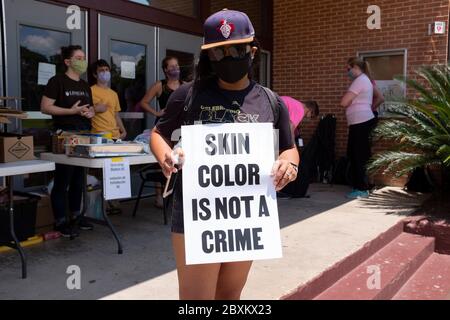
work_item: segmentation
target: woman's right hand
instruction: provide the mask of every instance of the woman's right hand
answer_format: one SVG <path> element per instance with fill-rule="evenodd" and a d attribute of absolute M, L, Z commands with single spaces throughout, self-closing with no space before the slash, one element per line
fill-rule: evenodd
<path fill-rule="evenodd" d="M 81 100 L 78 100 L 71 108 L 71 110 L 74 115 L 80 115 L 88 110 L 89 110 L 89 104 L 84 105 L 80 106 Z"/>
<path fill-rule="evenodd" d="M 159 118 L 160 118 L 164 115 L 164 111 L 155 111 L 155 114 L 154 115 Z"/>
<path fill-rule="evenodd" d="M 95 111 L 94 107 L 88 107 L 80 114 L 84 117 L 88 119 L 93 119 L 91 118 L 95 117 Z"/>
<path fill-rule="evenodd" d="M 182 149 L 181 148 L 177 148 L 174 150 L 170 151 L 165 154 L 165 159 L 163 164 L 162 165 L 163 174 L 168 178 L 172 173 L 176 173 L 180 170 L 181 170 L 184 163 L 184 153 Z"/>

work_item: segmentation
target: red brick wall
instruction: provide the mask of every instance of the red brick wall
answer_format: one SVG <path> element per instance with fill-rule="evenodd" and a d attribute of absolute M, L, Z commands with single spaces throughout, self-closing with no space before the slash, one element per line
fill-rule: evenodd
<path fill-rule="evenodd" d="M 448 36 L 428 36 L 428 24 L 434 21 L 446 21 L 448 26 L 449 0 L 404 0 L 400 1 L 384 0 L 371 1 L 357 0 L 324 0 L 320 1 L 298 0 L 274 0 L 274 27 L 273 82 L 274 88 L 280 95 L 289 95 L 298 99 L 318 101 L 322 113 L 334 113 L 338 116 L 337 139 L 337 150 L 338 156 L 345 154 L 347 142 L 347 128 L 344 111 L 339 105 L 340 100 L 350 83 L 346 74 L 345 65 L 348 58 L 355 55 L 359 51 L 398 49 L 408 48 L 407 70 L 409 75 L 418 67 L 425 64 L 447 63 Z M 367 7 L 373 3 L 381 7 L 381 30 L 368 30 L 367 25 Z M 308 122 L 303 129 L 303 136 L 308 140 L 318 122 Z M 378 145 L 375 150 L 384 149 L 384 145 Z"/>
<path fill-rule="evenodd" d="M 195 12 L 194 1 L 190 0 L 151 0 L 150 2 L 153 7 L 160 9 L 187 16 L 192 17 L 196 15 L 197 13 Z"/>

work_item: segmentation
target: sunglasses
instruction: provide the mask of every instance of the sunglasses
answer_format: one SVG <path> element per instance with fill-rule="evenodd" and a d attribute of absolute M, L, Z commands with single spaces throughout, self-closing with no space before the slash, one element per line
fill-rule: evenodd
<path fill-rule="evenodd" d="M 211 61 L 217 62 L 222 60 L 222 59 L 226 57 L 226 52 L 233 58 L 240 59 L 244 58 L 247 54 L 251 52 L 251 48 L 250 45 L 246 44 L 235 44 L 237 45 L 233 45 L 226 47 L 222 46 L 209 49 L 208 51 L 208 55 Z"/>

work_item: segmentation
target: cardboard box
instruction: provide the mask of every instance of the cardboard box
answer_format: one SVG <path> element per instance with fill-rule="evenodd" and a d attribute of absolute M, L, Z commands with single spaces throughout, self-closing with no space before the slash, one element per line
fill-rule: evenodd
<path fill-rule="evenodd" d="M 67 132 L 65 132 L 60 135 L 64 137 L 65 153 L 66 155 L 70 155 L 73 151 L 73 150 L 77 145 L 84 144 L 89 144 L 90 142 L 90 136 L 84 135 L 75 134 Z"/>
<path fill-rule="evenodd" d="M 35 229 L 37 206 L 39 198 L 37 197 L 14 194 L 14 226 L 16 235 L 19 241 L 25 241 L 35 235 Z M 0 242 L 5 243 L 13 240 L 10 234 L 9 225 L 10 221 L 9 216 L 9 202 L 0 204 Z"/>
<path fill-rule="evenodd" d="M 50 196 L 46 194 L 38 193 L 31 193 L 37 195 L 42 198 L 38 203 L 37 207 L 36 220 L 36 234 L 44 234 L 53 230 L 54 228 L 54 217 L 52 209 Z"/>
<path fill-rule="evenodd" d="M 31 160 L 35 160 L 34 151 L 34 145 L 32 136 L 26 136 L 11 134 L 0 134 L 0 163 L 9 163 L 18 161 Z"/>

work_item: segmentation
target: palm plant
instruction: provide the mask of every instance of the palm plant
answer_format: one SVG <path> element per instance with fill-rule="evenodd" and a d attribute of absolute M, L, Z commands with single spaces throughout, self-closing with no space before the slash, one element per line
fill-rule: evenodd
<path fill-rule="evenodd" d="M 370 162 L 368 168 L 372 172 L 383 170 L 383 173 L 388 173 L 398 177 L 411 172 L 416 168 L 439 165 L 446 169 L 450 168 L 450 67 L 446 65 L 434 65 L 420 68 L 416 73 L 419 79 L 399 79 L 418 94 L 413 98 L 406 98 L 399 101 L 387 102 L 387 111 L 396 116 L 402 116 L 382 121 L 375 131 L 375 138 L 389 140 L 395 142 L 389 150 L 377 154 Z"/>

